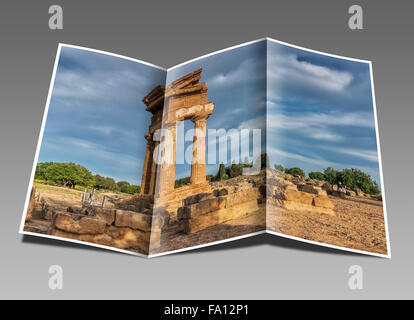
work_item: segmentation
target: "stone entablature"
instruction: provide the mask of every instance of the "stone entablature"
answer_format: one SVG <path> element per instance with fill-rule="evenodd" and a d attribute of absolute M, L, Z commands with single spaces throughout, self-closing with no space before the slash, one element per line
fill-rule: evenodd
<path fill-rule="evenodd" d="M 194 123 L 193 154 L 190 183 L 193 187 L 206 182 L 206 121 L 214 110 L 214 103 L 209 101 L 206 94 L 208 89 L 204 82 L 200 83 L 201 73 L 201 68 L 174 81 L 166 87 L 162 86 L 157 86 L 142 100 L 147 107 L 146 110 L 153 114 L 149 128 L 149 132 L 145 137 L 147 141 L 146 155 L 144 161 L 143 174 L 141 182 L 141 194 L 146 195 L 153 195 L 159 198 L 163 198 L 174 192 L 175 176 L 176 142 L 176 134 L 177 126 L 181 121 L 190 120 Z M 154 152 L 160 141 L 154 141 L 154 133 L 160 128 L 169 130 L 171 140 L 167 142 L 167 147 L 162 150 L 162 154 L 155 155 Z M 155 164 L 154 157 L 156 156 L 168 161 L 158 161 L 159 165 Z"/>

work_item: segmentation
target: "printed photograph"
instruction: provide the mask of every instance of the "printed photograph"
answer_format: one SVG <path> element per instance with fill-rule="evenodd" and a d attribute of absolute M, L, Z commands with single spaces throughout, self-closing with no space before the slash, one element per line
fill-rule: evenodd
<path fill-rule="evenodd" d="M 164 92 L 165 100 L 158 105 L 164 107 L 161 127 L 171 136 L 163 136 L 166 147 L 159 149 L 161 159 L 169 158 L 173 161 L 157 165 L 157 182 L 155 192 L 153 235 L 150 250 L 151 255 L 193 247 L 264 232 L 266 201 L 264 153 L 266 142 L 266 124 L 265 120 L 266 108 L 266 40 L 254 43 L 203 57 L 167 70 L 167 85 Z M 157 108 L 149 100 L 150 108 Z M 157 101 L 155 95 L 152 100 Z"/>
<path fill-rule="evenodd" d="M 262 39 L 220 51 L 165 69 L 132 59 L 95 50 L 65 45 L 59 46 L 54 75 L 28 196 L 22 232 L 87 243 L 129 253 L 156 256 L 220 243 L 266 232 L 316 244 L 384 256 L 389 254 L 381 168 L 370 62 L 319 53 L 268 39 Z"/>
<path fill-rule="evenodd" d="M 379 151 L 377 141 L 376 122 L 370 68 L 370 63 L 326 55 L 293 47 L 268 40 L 267 67 L 267 150 L 270 160 L 267 176 L 267 230 L 280 234 L 319 243 L 383 255 L 388 255 L 385 213 L 383 203 Z"/>
<path fill-rule="evenodd" d="M 142 99 L 151 89 L 165 83 L 166 71 L 137 61 L 91 50 L 63 45 L 58 53 L 58 60 L 48 108 L 45 110 L 46 118 L 39 151 L 23 229 L 26 233 L 46 235 L 100 245 L 142 254 L 148 254 L 152 219 L 151 203 L 147 202 L 138 214 L 123 203 L 126 200 L 141 192 L 141 179 L 147 142 L 145 138 L 151 118 Z"/>

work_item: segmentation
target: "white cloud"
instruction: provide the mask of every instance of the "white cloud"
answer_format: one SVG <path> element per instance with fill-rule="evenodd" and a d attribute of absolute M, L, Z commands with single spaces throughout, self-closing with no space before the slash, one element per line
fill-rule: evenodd
<path fill-rule="evenodd" d="M 321 140 L 332 141 L 336 142 L 341 141 L 345 139 L 343 136 L 333 133 L 328 130 L 324 129 L 315 129 L 310 132 L 309 133 L 309 137 L 310 137 L 316 140 Z"/>
<path fill-rule="evenodd" d="M 88 130 L 94 131 L 99 134 L 108 137 L 112 137 L 116 135 L 118 139 L 122 138 L 126 140 L 137 139 L 137 132 L 135 131 L 130 130 L 108 125 L 88 125 L 84 127 L 84 128 Z"/>
<path fill-rule="evenodd" d="M 274 47 L 268 54 L 268 88 L 271 96 L 276 97 L 281 96 L 283 87 L 287 84 L 293 84 L 297 87 L 304 87 L 310 89 L 321 91 L 338 93 L 342 92 L 346 89 L 353 79 L 353 75 L 351 73 L 322 66 L 299 60 L 297 55 L 284 53 L 283 51 Z"/>
<path fill-rule="evenodd" d="M 259 129 L 266 130 L 266 115 L 261 115 L 257 117 L 250 119 L 244 121 L 239 124 L 238 129 Z"/>
<path fill-rule="evenodd" d="M 339 148 L 323 148 L 325 149 L 356 157 L 369 161 L 376 163 L 378 163 L 378 155 L 377 151 L 373 150 L 367 150 L 355 149 L 343 148 L 337 147 Z"/>
<path fill-rule="evenodd" d="M 243 82 L 250 81 L 258 81 L 261 79 L 265 79 L 265 70 L 264 61 L 256 59 L 251 58 L 245 60 L 235 69 L 227 73 L 219 73 L 212 77 L 205 80 L 209 87 L 213 87 L 215 86 L 223 88 L 223 87 L 230 86 L 238 85 Z"/>
<path fill-rule="evenodd" d="M 371 119 L 371 115 L 365 112 L 352 112 L 344 113 L 338 112 L 322 113 L 308 112 L 301 115 L 295 115 L 283 113 L 282 109 L 279 105 L 277 113 L 270 109 L 267 115 L 267 121 L 268 135 L 270 136 L 278 134 L 280 130 L 293 131 L 298 134 L 318 140 L 335 141 L 339 142 L 346 139 L 346 136 L 336 133 L 333 128 L 342 126 L 359 127 L 374 127 L 374 123 Z"/>
<path fill-rule="evenodd" d="M 305 163 L 314 165 L 320 167 L 333 167 L 337 168 L 344 167 L 344 165 L 335 162 L 329 161 L 319 158 L 314 158 L 307 156 L 305 156 L 288 152 L 282 150 L 274 147 L 269 147 L 268 145 L 267 150 L 267 151 L 273 161 L 281 157 L 283 158 L 287 158 L 301 161 Z M 276 161 L 279 162 L 281 161 Z"/>
<path fill-rule="evenodd" d="M 77 163 L 81 163 L 85 158 L 89 162 L 98 164 L 101 169 L 113 170 L 121 172 L 129 172 L 134 171 L 138 172 L 136 168 L 141 168 L 142 164 L 142 157 L 134 157 L 128 154 L 120 153 L 119 151 L 109 150 L 106 146 L 85 140 L 71 137 L 57 137 L 55 138 L 50 138 L 42 144 L 43 151 L 49 151 L 56 155 L 63 155 L 70 154 L 70 158 L 68 157 L 67 161 L 71 161 Z M 95 172 L 97 171 L 93 168 L 87 168 Z M 98 172 L 101 174 L 105 174 L 105 172 Z"/>
<path fill-rule="evenodd" d="M 284 163 L 284 158 L 296 160 L 312 166 L 314 169 L 311 170 L 321 170 L 327 167 L 332 167 L 337 170 L 341 170 L 345 168 L 358 168 L 363 171 L 369 174 L 377 180 L 379 178 L 378 174 L 379 174 L 378 168 L 374 167 L 360 166 L 352 164 L 346 163 L 342 163 L 326 160 L 323 158 L 316 158 L 312 156 L 306 155 L 302 155 L 284 151 L 275 147 L 267 147 L 267 151 L 270 157 L 270 159 L 276 163 Z M 340 150 L 332 150 L 340 152 Z"/>

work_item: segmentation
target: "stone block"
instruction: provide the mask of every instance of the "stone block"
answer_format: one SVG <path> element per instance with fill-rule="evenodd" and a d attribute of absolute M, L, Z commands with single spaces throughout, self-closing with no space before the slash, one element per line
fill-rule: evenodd
<path fill-rule="evenodd" d="M 298 191 L 298 189 L 296 185 L 294 184 L 288 184 L 285 186 L 285 190 L 291 190 Z"/>
<path fill-rule="evenodd" d="M 42 211 L 42 215 L 43 219 L 48 220 L 52 220 L 52 219 L 54 215 L 53 211 L 54 211 L 53 207 L 48 203 L 46 202 L 43 207 Z"/>
<path fill-rule="evenodd" d="M 359 188 L 355 188 L 354 190 L 357 196 L 361 196 L 361 197 L 365 196 L 365 193 Z"/>
<path fill-rule="evenodd" d="M 183 202 L 184 206 L 187 206 L 198 203 L 203 200 L 211 198 L 214 196 L 212 193 L 199 193 L 190 196 L 184 199 Z"/>
<path fill-rule="evenodd" d="M 331 208 L 332 210 L 334 207 L 334 205 L 332 201 L 326 196 L 315 196 L 313 200 L 313 205 L 317 207 Z"/>
<path fill-rule="evenodd" d="M 304 192 L 312 194 L 317 194 L 317 192 L 313 186 L 308 184 L 298 184 L 297 187 L 298 190 Z"/>
<path fill-rule="evenodd" d="M 115 215 L 116 209 L 98 207 L 94 207 L 89 210 L 89 216 L 94 216 L 106 222 L 107 225 L 111 225 L 114 223 L 115 219 Z"/>
<path fill-rule="evenodd" d="M 92 217 L 67 213 L 56 213 L 54 219 L 54 226 L 58 229 L 68 232 L 78 234 L 100 234 L 104 232 L 106 224 L 105 221 Z"/>
<path fill-rule="evenodd" d="M 189 219 L 185 219 L 181 220 L 179 226 L 183 232 L 190 234 L 200 231 L 212 226 L 223 223 L 227 221 L 241 217 L 258 209 L 257 200 L 251 200 L 240 204 L 233 206 L 229 208 L 224 208 L 208 213 L 196 216 Z"/>
<path fill-rule="evenodd" d="M 223 189 L 217 189 L 213 190 L 213 193 L 215 197 L 224 196 L 229 194 L 228 190 L 225 188 L 221 188 Z"/>
<path fill-rule="evenodd" d="M 284 195 L 284 199 L 288 201 L 292 201 L 304 204 L 311 205 L 312 205 L 313 199 L 313 195 L 309 193 L 299 191 L 291 190 L 285 190 Z"/>
<path fill-rule="evenodd" d="M 121 227 L 109 226 L 106 232 L 112 239 L 112 245 L 118 248 L 125 249 L 135 248 L 147 252 L 149 248 L 149 245 L 151 233 L 146 231 L 132 229 L 127 227 Z"/>
<path fill-rule="evenodd" d="M 346 193 L 341 191 L 335 190 L 334 189 L 331 193 L 332 196 L 334 196 L 345 199 L 346 198 L 345 194 Z"/>
<path fill-rule="evenodd" d="M 179 208 L 178 213 L 178 219 L 188 219 L 214 211 L 218 210 L 225 207 L 226 203 L 226 199 L 223 195 L 223 197 L 217 197 L 209 199 L 204 200 L 197 203 Z"/>
<path fill-rule="evenodd" d="M 67 206 L 67 212 L 73 213 L 82 214 L 82 207 L 69 206 L 68 208 Z"/>
<path fill-rule="evenodd" d="M 328 194 L 332 194 L 331 193 L 333 189 L 331 184 L 327 182 L 326 182 L 322 185 L 322 189 L 326 191 Z"/>
<path fill-rule="evenodd" d="M 54 228 L 50 228 L 48 232 L 49 235 L 93 243 L 117 248 L 137 251 L 143 253 L 148 253 L 150 236 L 150 233 L 138 230 L 134 230 L 129 228 L 121 228 L 113 226 L 109 226 L 104 234 L 78 234 L 65 231 Z"/>
<path fill-rule="evenodd" d="M 317 195 L 322 196 L 326 196 L 328 195 L 327 191 L 322 189 L 323 188 L 317 187 L 315 187 L 316 192 L 317 190 Z"/>
<path fill-rule="evenodd" d="M 349 191 L 346 191 L 346 195 L 348 196 L 355 197 L 356 196 L 356 192 L 351 190 L 347 190 Z"/>
<path fill-rule="evenodd" d="M 151 229 L 152 216 L 136 212 L 124 210 L 117 209 L 116 211 L 115 226 L 122 227 L 127 227 L 144 231 L 150 231 Z"/>
<path fill-rule="evenodd" d="M 50 228 L 48 232 L 49 235 L 53 235 L 53 236 L 71 239 L 75 240 L 88 242 L 98 244 L 109 246 L 113 246 L 113 243 L 112 238 L 108 235 L 104 233 L 100 234 L 78 234 L 65 231 L 55 228 Z"/>

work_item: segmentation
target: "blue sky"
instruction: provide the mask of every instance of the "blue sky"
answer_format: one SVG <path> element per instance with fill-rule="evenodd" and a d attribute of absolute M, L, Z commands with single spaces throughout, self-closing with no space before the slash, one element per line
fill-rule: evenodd
<path fill-rule="evenodd" d="M 266 123 L 265 119 L 266 111 L 266 42 L 262 41 L 248 45 L 236 48 L 193 61 L 168 71 L 167 84 L 172 81 L 199 68 L 203 69 L 200 82 L 205 82 L 208 88 L 207 95 L 210 101 L 215 103 L 214 111 L 207 121 L 207 129 L 223 129 L 227 132 L 231 129 L 262 129 L 262 150 L 266 145 Z M 207 174 L 216 174 L 219 166 L 219 144 L 207 138 L 207 153 L 209 148 L 216 147 L 216 164 L 207 164 Z M 247 154 L 242 154 L 239 147 L 238 157 L 231 155 L 231 150 L 235 146 L 228 143 L 227 149 L 228 153 L 226 165 L 231 164 L 233 160 L 242 162 Z M 190 175 L 191 169 L 189 164 L 176 164 L 176 179 Z M 177 144 L 177 154 L 192 151 L 190 140 L 184 144 Z M 188 120 L 182 123 L 185 132 L 193 127 L 192 121 Z M 250 140 L 250 152 L 252 152 L 252 140 Z M 251 153 L 249 158 L 253 159 Z"/>
<path fill-rule="evenodd" d="M 140 183 L 146 144 L 144 136 L 147 132 L 151 116 L 141 101 L 144 96 L 157 85 L 168 83 L 199 68 L 203 68 L 201 81 L 205 81 L 208 88 L 207 96 L 215 105 L 214 112 L 207 121 L 207 129 L 262 129 L 262 148 L 267 150 L 272 164 L 279 163 L 286 167 L 301 167 L 307 172 L 319 170 L 331 166 L 338 169 L 355 167 L 364 170 L 379 182 L 379 175 L 375 128 L 369 69 L 369 64 L 330 57 L 267 41 L 262 41 L 229 50 L 193 61 L 173 69 L 168 72 L 135 61 L 75 48 L 62 47 L 39 157 L 39 161 L 75 162 L 83 165 L 95 173 L 136 184 Z M 190 164 L 176 164 L 176 179 L 190 175 Z M 191 141 L 177 145 L 177 155 L 191 152 Z M 207 173 L 216 174 L 218 167 L 218 162 L 207 165 Z M 194 127 L 190 121 L 184 121 L 185 131 Z M 213 141 L 208 141 L 206 146 L 218 148 Z M 226 165 L 232 162 L 229 147 Z M 235 161 L 242 161 L 247 154 L 242 154 Z"/>
<path fill-rule="evenodd" d="M 267 148 L 272 164 L 279 163 L 286 167 L 301 167 L 308 173 L 312 171 L 320 171 L 329 166 L 339 169 L 348 168 L 358 168 L 368 173 L 379 183 L 380 181 L 375 126 L 371 88 L 369 64 L 331 57 L 283 45 L 269 41 L 267 59 Z"/>
<path fill-rule="evenodd" d="M 166 72 L 162 70 L 133 61 L 105 54 L 67 47 L 62 47 L 58 65 L 42 143 L 38 161 L 74 162 L 83 165 L 93 172 L 106 176 L 113 177 L 116 181 L 125 180 L 135 184 L 140 184 L 142 172 L 143 159 L 145 155 L 146 141 L 143 136 L 147 133 L 150 122 L 151 114 L 145 110 L 145 106 L 141 101 L 144 96 L 157 85 L 165 83 Z"/>

